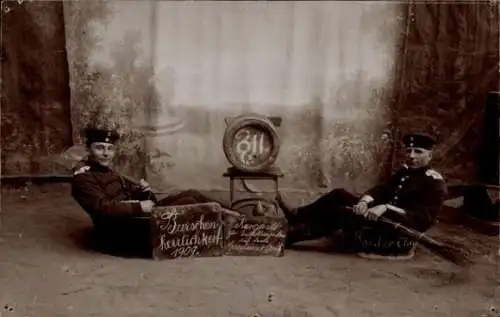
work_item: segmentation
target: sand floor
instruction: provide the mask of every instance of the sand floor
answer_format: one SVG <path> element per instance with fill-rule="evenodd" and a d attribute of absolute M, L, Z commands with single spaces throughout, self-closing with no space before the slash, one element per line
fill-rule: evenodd
<path fill-rule="evenodd" d="M 463 317 L 499 316 L 500 302 L 498 271 L 498 237 L 490 237 L 474 233 L 464 227 L 439 224 L 432 232 L 433 236 L 446 236 L 455 238 L 467 245 L 475 263 L 467 269 L 462 269 L 435 256 L 420 247 L 414 259 L 403 262 L 366 260 L 353 255 L 325 252 L 324 242 L 314 242 L 295 250 L 287 250 L 284 257 L 233 257 L 199 258 L 157 261 L 145 259 L 127 259 L 99 253 L 84 247 L 82 241 L 91 226 L 90 220 L 71 198 L 68 185 L 54 184 L 21 189 L 3 188 L 1 197 L 0 266 L 0 317 L 21 316 L 40 317 L 77 316 L 162 316 L 223 317 L 230 316 L 289 317 L 352 316 L 417 317 L 444 316 Z"/>

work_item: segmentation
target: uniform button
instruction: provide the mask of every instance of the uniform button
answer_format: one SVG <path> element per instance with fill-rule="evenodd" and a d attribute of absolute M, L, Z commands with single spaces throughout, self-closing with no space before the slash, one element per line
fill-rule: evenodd
<path fill-rule="evenodd" d="M 402 185 L 398 185 L 399 190 L 401 187 L 402 189 Z"/>
<path fill-rule="evenodd" d="M 393 200 L 394 198 L 394 200 L 398 200 L 398 196 L 394 196 Z"/>

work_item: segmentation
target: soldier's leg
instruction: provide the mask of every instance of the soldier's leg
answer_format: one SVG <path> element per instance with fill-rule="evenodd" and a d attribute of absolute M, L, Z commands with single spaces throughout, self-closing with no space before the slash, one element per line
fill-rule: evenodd
<path fill-rule="evenodd" d="M 220 200 L 215 199 L 207 196 L 196 190 L 190 189 L 192 190 L 187 190 L 171 196 L 169 196 L 157 202 L 156 206 L 166 206 L 183 205 L 190 204 L 209 203 L 214 202 L 220 204 L 224 208 L 229 209 L 228 204 Z"/>
<path fill-rule="evenodd" d="M 277 196 L 277 201 L 280 207 L 284 212 L 289 223 L 292 224 L 305 222 L 309 222 L 313 219 L 320 219 L 326 217 L 331 217 L 332 213 L 341 207 L 348 206 L 352 206 L 358 202 L 359 198 L 356 196 L 343 189 L 335 189 L 322 196 L 313 202 L 312 203 L 295 208 L 290 207 L 285 203 L 280 195 Z"/>
<path fill-rule="evenodd" d="M 336 219 L 336 216 L 342 216 L 346 210 L 341 207 L 352 206 L 358 202 L 359 198 L 344 189 L 334 189 L 310 204 L 298 207 L 295 212 L 295 220 L 299 222 L 314 220 L 321 220 Z"/>
<path fill-rule="evenodd" d="M 278 202 L 285 213 L 289 222 L 290 227 L 287 244 L 291 244 L 300 241 L 317 239 L 330 234 L 341 228 L 363 221 L 363 218 L 354 214 L 345 207 L 354 205 L 358 202 L 359 198 L 343 189 L 335 189 L 309 204 L 291 210 L 279 197 Z"/>

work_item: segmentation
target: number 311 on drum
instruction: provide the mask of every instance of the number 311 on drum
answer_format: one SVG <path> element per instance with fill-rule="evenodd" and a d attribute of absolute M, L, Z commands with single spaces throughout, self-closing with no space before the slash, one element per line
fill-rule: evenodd
<path fill-rule="evenodd" d="M 238 133 L 237 139 L 239 139 L 235 145 L 237 152 L 242 162 L 249 163 L 259 156 L 265 153 L 266 149 L 264 143 L 265 134 L 259 131 L 253 133 L 245 129 Z"/>

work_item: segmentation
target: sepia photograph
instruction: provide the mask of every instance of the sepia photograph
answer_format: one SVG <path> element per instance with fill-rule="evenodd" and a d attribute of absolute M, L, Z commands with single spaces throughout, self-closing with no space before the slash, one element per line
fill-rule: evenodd
<path fill-rule="evenodd" d="M 500 317 L 500 0 L 262 1 L 172 0 L 1 0 L 0 317 L 451 317 Z"/>

